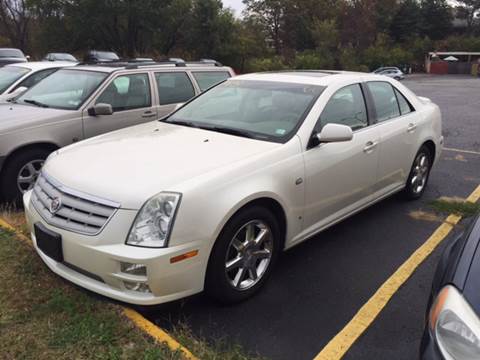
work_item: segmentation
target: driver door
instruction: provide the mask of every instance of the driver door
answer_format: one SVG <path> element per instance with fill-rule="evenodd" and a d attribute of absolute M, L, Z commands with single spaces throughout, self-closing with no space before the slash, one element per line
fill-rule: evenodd
<path fill-rule="evenodd" d="M 153 105 L 151 83 L 150 78 L 148 73 L 136 73 L 119 75 L 113 79 L 83 112 L 85 138 L 87 138 L 115 130 L 135 125 L 153 120 L 157 117 L 157 109 Z M 100 103 L 111 104 L 113 111 L 113 115 L 91 116 L 88 113 L 88 108 Z"/>
<path fill-rule="evenodd" d="M 352 141 L 333 143 L 324 143 L 307 150 L 304 156 L 306 171 L 306 201 L 304 223 L 306 233 L 314 233 L 326 226 L 336 221 L 367 204 L 371 200 L 372 192 L 376 181 L 379 156 L 378 147 L 380 136 L 375 126 L 369 126 L 369 122 L 365 99 L 360 84 L 353 84 L 338 90 L 330 99 L 323 111 L 315 127 L 315 132 L 320 133 L 325 125 L 331 123 L 346 125 L 351 127 L 354 133 Z"/>

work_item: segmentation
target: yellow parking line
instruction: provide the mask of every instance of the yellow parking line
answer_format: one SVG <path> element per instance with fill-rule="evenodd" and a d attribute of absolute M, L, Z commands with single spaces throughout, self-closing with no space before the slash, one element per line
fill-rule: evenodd
<path fill-rule="evenodd" d="M 173 352 L 180 351 L 185 359 L 190 360 L 198 360 L 191 352 L 174 339 L 166 332 L 145 318 L 139 313 L 127 307 L 122 307 L 124 315 L 129 319 L 140 329 L 157 341 L 161 343 L 165 343 Z M 0 217 L 0 228 L 13 232 L 22 240 L 27 242 L 31 247 L 32 245 L 31 240 L 6 221 Z"/>
<path fill-rule="evenodd" d="M 187 359 L 192 360 L 197 360 L 197 358 L 188 350 L 171 337 L 170 335 L 154 324 L 146 319 L 141 315 L 137 312 L 133 310 L 128 308 L 124 308 L 123 311 L 125 315 L 141 329 L 147 333 L 156 340 L 161 343 L 167 344 L 170 349 L 174 351 L 179 351 L 183 352 L 183 356 Z"/>
<path fill-rule="evenodd" d="M 0 227 L 15 233 L 17 237 L 24 241 L 29 245 L 31 246 L 32 244 L 29 238 L 15 228 L 7 222 L 4 219 L 0 218 Z"/>
<path fill-rule="evenodd" d="M 414 252 L 376 292 L 361 308 L 345 327 L 324 347 L 314 360 L 336 360 L 341 359 L 355 342 L 373 322 L 401 286 L 407 281 L 417 268 L 435 249 L 447 236 L 462 217 L 455 215 L 449 215 L 445 221 L 441 224 L 423 245 Z M 477 202 L 480 198 L 480 186 L 478 186 L 472 194 L 466 200 L 470 202 Z"/>
<path fill-rule="evenodd" d="M 471 154 L 480 155 L 480 152 L 469 150 L 464 150 L 453 148 L 448 148 L 444 147 L 443 150 L 453 152 L 464 153 Z"/>

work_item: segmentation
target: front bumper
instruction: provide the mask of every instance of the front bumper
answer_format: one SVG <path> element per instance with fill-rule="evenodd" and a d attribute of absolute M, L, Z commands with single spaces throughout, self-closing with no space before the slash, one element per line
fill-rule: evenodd
<path fill-rule="evenodd" d="M 41 258 L 52 271 L 64 278 L 84 288 L 111 298 L 124 302 L 141 305 L 150 305 L 159 304 L 179 299 L 202 291 L 208 259 L 207 251 L 201 246 L 206 243 L 198 241 L 161 249 L 144 248 L 125 245 L 126 236 L 136 215 L 137 211 L 119 209 L 101 233 L 95 236 L 89 236 L 75 233 L 54 227 L 45 222 L 30 202 L 31 191 L 24 195 L 24 204 L 27 223 L 35 249 Z M 34 229 L 35 223 L 40 223 L 48 229 L 62 235 L 62 241 L 64 262 L 60 263 L 47 256 L 37 247 Z M 121 263 L 141 264 L 146 266 L 146 276 L 126 274 L 121 271 Z M 141 292 L 129 290 L 125 287 L 125 281 L 147 284 L 151 292 Z M 169 263 L 171 258 L 194 250 L 199 251 L 197 256 L 173 264 Z"/>

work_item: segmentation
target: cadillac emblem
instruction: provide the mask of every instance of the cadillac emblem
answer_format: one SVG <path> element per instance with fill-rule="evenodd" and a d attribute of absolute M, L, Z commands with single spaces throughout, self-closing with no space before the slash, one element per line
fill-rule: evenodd
<path fill-rule="evenodd" d="M 53 198 L 50 204 L 49 210 L 52 215 L 55 214 L 61 209 L 62 205 L 61 199 L 58 197 L 54 197 L 56 198 Z"/>

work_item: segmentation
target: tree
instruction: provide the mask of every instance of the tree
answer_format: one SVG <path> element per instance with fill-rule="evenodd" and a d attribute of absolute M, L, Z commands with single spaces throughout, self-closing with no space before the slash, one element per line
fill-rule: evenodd
<path fill-rule="evenodd" d="M 391 25 L 390 29 L 390 33 L 393 39 L 397 41 L 404 42 L 409 39 L 416 36 L 420 33 L 421 29 L 421 23 L 420 6 L 416 0 L 404 0 L 400 5 L 398 10 L 394 16 Z"/>
<path fill-rule="evenodd" d="M 446 0 L 422 0 L 421 4 L 422 30 L 422 35 L 425 35 L 434 40 L 442 39 L 450 34 L 452 27 L 452 9 Z"/>
<path fill-rule="evenodd" d="M 377 35 L 377 19 L 375 11 L 376 7 L 376 0 L 351 0 L 343 3 L 343 7 L 341 11 L 340 22 L 341 36 L 343 45 L 350 44 L 358 50 L 363 50 L 365 49 L 375 42 Z"/>
<path fill-rule="evenodd" d="M 476 19 L 478 18 L 478 14 L 480 10 L 480 0 L 458 0 L 459 6 L 457 6 L 457 16 L 462 19 L 465 19 L 467 24 L 467 32 L 471 34 Z"/>
<path fill-rule="evenodd" d="M 30 21 L 30 15 L 27 7 L 26 0 L 0 0 L 0 32 L 8 38 L 12 46 L 14 46 L 26 51 L 28 50 L 28 29 Z"/>
<path fill-rule="evenodd" d="M 285 12 L 287 0 L 243 0 L 246 6 L 245 10 L 250 21 L 258 22 L 263 27 L 267 41 L 271 41 L 277 55 L 281 54 L 283 43 L 282 38 L 284 34 L 283 30 L 285 23 Z"/>

